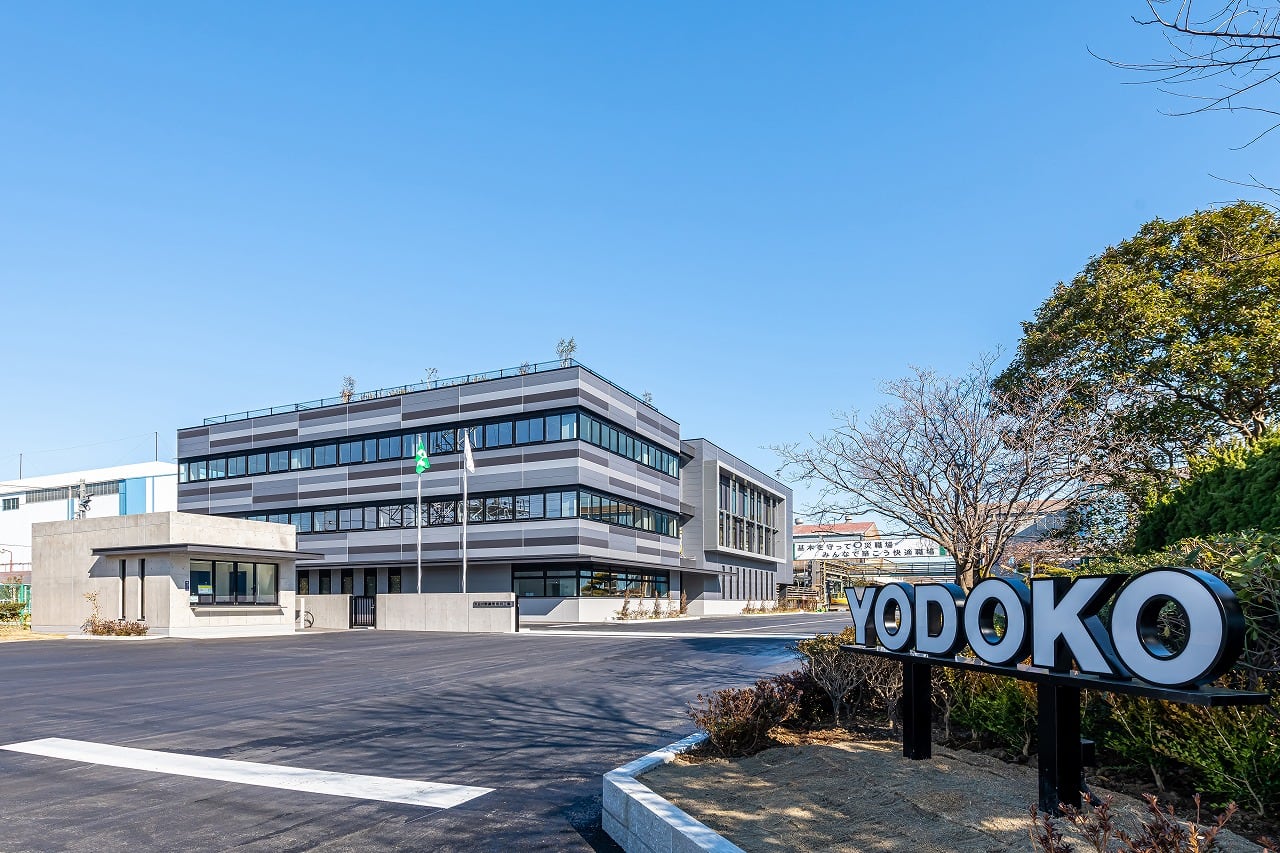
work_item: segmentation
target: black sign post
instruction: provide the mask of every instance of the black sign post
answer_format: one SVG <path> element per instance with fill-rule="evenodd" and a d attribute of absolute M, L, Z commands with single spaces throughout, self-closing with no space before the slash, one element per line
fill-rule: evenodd
<path fill-rule="evenodd" d="M 991 578 L 980 582 L 967 596 L 954 584 L 895 584 L 845 589 L 858 643 L 841 646 L 844 651 L 899 660 L 903 667 L 903 756 L 914 761 L 932 757 L 931 671 L 934 666 L 960 668 L 1026 680 L 1037 684 L 1039 807 L 1047 813 L 1059 813 L 1061 804 L 1079 808 L 1082 780 L 1081 691 L 1089 689 L 1206 706 L 1265 704 L 1270 694 L 1211 687 L 1208 683 L 1228 671 L 1243 650 L 1244 622 L 1236 597 L 1224 583 L 1208 573 L 1186 569 L 1157 569 L 1131 577 L 1037 578 L 1029 587 L 1020 581 Z M 1179 650 L 1165 646 L 1157 617 L 1171 601 L 1179 607 L 1187 623 L 1187 643 Z M 1104 625 L 1100 613 L 1111 603 L 1110 622 Z M 967 644 L 976 657 L 957 655 Z"/>

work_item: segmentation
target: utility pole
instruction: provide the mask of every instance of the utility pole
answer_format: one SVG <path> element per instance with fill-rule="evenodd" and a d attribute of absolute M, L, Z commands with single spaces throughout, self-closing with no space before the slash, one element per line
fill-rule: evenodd
<path fill-rule="evenodd" d="M 154 458 L 157 463 L 159 460 L 158 433 L 157 430 L 154 434 L 155 438 L 155 453 Z"/>

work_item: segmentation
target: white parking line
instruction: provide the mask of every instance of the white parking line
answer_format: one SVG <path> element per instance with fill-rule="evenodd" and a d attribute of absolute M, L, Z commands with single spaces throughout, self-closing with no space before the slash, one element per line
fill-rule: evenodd
<path fill-rule="evenodd" d="M 651 639 L 698 639 L 743 640 L 777 639 L 790 640 L 811 639 L 813 634 L 738 634 L 727 632 L 718 633 L 702 632 L 664 632 L 642 631 L 554 630 L 538 629 L 522 631 L 518 636 L 530 637 L 539 636 L 564 636 Z"/>
<path fill-rule="evenodd" d="M 826 620 L 812 620 L 800 622 L 782 623 L 777 623 L 755 627 L 731 629 L 723 633 L 734 633 L 752 631 L 770 630 L 782 627 L 825 625 L 830 625 L 834 628 L 837 623 L 833 620 L 828 619 Z M 841 630 L 846 626 L 841 625 Z"/>
<path fill-rule="evenodd" d="M 59 738 L 48 738 L 0 746 L 4 750 L 100 765 L 313 793 L 447 809 L 493 791 L 494 789 L 298 768 L 141 749 Z"/>

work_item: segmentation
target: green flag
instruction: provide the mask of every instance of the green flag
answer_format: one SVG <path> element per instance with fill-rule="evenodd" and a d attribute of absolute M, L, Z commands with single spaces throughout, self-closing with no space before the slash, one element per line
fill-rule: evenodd
<path fill-rule="evenodd" d="M 415 459 L 416 465 L 416 473 L 420 475 L 430 468 L 430 463 L 425 446 L 419 438 Z"/>

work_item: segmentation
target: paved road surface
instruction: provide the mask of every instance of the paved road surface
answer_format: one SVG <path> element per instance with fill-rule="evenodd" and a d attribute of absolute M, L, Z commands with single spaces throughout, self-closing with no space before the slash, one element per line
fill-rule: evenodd
<path fill-rule="evenodd" d="M 693 730 L 683 710 L 696 694 L 792 668 L 785 641 L 759 635 L 840 630 L 848 616 L 710 618 L 661 626 L 672 638 L 630 636 L 645 626 L 566 630 L 501 636 L 354 631 L 238 640 L 73 641 L 0 644 L 4 680 L 2 745 L 58 738 L 42 755 L 0 750 L 0 795 L 7 818 L 0 840 L 3 851 L 154 851 L 615 850 L 599 828 L 600 774 Z M 329 795 L 302 788 L 330 783 L 333 772 L 493 789 L 448 808 Z M 167 765 L 184 759 L 109 748 L 122 747 L 267 765 L 185 761 L 201 768 L 178 775 L 134 769 L 139 756 Z M 281 767 L 331 771 L 319 780 L 274 782 Z M 80 760 L 48 756 L 68 752 Z M 261 784 L 244 784 L 259 772 Z"/>

